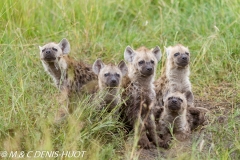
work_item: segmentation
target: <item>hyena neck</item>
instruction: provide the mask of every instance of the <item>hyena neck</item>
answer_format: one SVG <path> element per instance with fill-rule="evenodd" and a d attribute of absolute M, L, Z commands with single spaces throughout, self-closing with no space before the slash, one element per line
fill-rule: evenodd
<path fill-rule="evenodd" d="M 112 97 L 114 97 L 119 93 L 120 87 L 109 87 L 101 85 L 101 83 L 99 83 L 99 90 L 103 92 L 104 95 L 104 92 L 106 96 L 105 97 L 109 99 Z"/>
<path fill-rule="evenodd" d="M 45 68 L 51 76 L 53 78 L 54 82 L 57 86 L 59 86 L 61 75 L 61 71 L 59 66 L 57 62 L 48 62 L 42 61 L 45 67 Z"/>
<path fill-rule="evenodd" d="M 137 88 L 138 88 L 137 93 L 138 91 L 137 95 L 138 93 L 137 97 L 139 97 L 143 100 L 147 102 L 145 103 L 149 105 L 152 104 L 150 103 L 156 100 L 156 94 L 154 88 L 153 80 L 153 76 L 145 77 L 140 76 L 137 78 L 132 81 L 131 80 L 131 84 Z"/>
<path fill-rule="evenodd" d="M 166 67 L 166 76 L 169 80 L 176 81 L 182 81 L 189 80 L 190 71 L 189 66 L 189 65 L 183 68 L 177 67 L 173 65 L 169 65 L 169 63 Z"/>
<path fill-rule="evenodd" d="M 116 87 L 112 88 L 104 88 L 103 90 L 106 94 L 104 96 L 104 98 L 103 98 L 106 103 L 112 103 L 113 105 L 117 105 L 118 102 L 120 98 L 118 94 L 120 90 L 119 87 Z"/>
<path fill-rule="evenodd" d="M 167 121 L 172 124 L 174 124 L 174 131 L 179 131 L 186 127 L 187 123 L 186 110 L 186 109 L 182 111 L 180 112 L 182 113 L 176 113 L 178 112 L 174 113 L 172 112 L 168 112 L 165 114 L 167 117 Z"/>
<path fill-rule="evenodd" d="M 107 90 L 108 95 L 116 96 L 119 92 L 119 87 L 115 87 L 113 88 L 106 88 Z"/>

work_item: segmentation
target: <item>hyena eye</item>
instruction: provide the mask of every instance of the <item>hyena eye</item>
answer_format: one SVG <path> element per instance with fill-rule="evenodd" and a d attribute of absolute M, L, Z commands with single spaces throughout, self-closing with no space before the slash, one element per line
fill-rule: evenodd
<path fill-rule="evenodd" d="M 44 52 L 45 52 L 46 48 L 41 51 Z"/>
<path fill-rule="evenodd" d="M 168 100 L 174 99 L 173 98 L 173 97 L 169 97 Z"/>
<path fill-rule="evenodd" d="M 149 61 L 153 64 L 154 64 L 154 61 L 153 60 Z"/>
<path fill-rule="evenodd" d="M 140 66 L 141 65 L 145 63 L 146 62 L 143 60 L 138 62 Z"/>
<path fill-rule="evenodd" d="M 179 55 L 181 53 L 177 52 L 179 53 L 175 53 L 174 55 L 175 57 Z"/>
<path fill-rule="evenodd" d="M 52 50 L 57 51 L 59 51 L 57 49 L 53 47 Z"/>
<path fill-rule="evenodd" d="M 115 75 L 118 77 L 120 77 L 120 74 L 116 73 Z"/>
<path fill-rule="evenodd" d="M 180 98 L 177 99 L 180 100 L 182 102 L 184 101 Z"/>
<path fill-rule="evenodd" d="M 104 76 L 106 77 L 110 75 L 109 73 L 105 73 Z"/>
<path fill-rule="evenodd" d="M 189 56 L 189 53 L 187 52 L 184 53 Z"/>

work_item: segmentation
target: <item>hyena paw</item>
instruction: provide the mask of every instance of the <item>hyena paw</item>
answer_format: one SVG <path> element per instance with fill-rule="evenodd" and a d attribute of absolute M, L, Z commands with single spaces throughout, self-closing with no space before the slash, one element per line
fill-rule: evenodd
<path fill-rule="evenodd" d="M 148 149 L 153 148 L 154 145 L 149 141 L 147 137 L 141 137 L 138 142 L 138 144 L 140 147 L 141 148 Z"/>

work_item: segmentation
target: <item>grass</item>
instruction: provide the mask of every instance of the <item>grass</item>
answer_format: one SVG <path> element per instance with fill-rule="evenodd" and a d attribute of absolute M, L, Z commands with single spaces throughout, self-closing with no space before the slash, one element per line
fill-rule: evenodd
<path fill-rule="evenodd" d="M 53 126 L 54 114 L 58 107 L 57 98 L 58 92 L 52 84 L 52 80 L 44 71 L 40 61 L 38 45 L 42 45 L 51 41 L 59 42 L 64 36 L 71 42 L 71 55 L 77 59 L 82 59 L 92 64 L 99 56 L 106 62 L 118 62 L 123 59 L 124 48 L 128 45 L 136 48 L 142 45 L 151 48 L 159 45 L 164 55 L 158 66 L 157 76 L 159 76 L 165 57 L 163 47 L 180 43 L 188 46 L 191 52 L 191 80 L 195 97 L 210 103 L 212 113 L 209 119 L 209 123 L 202 132 L 198 132 L 200 136 L 192 141 L 193 143 L 188 154 L 184 152 L 178 154 L 178 159 L 240 159 L 240 149 L 240 109 L 240 56 L 239 52 L 240 44 L 240 30 L 239 26 L 240 14 L 239 1 L 235 0 L 229 1 L 225 0 L 207 1 L 198 0 L 194 1 L 184 0 L 178 2 L 172 1 L 142 0 L 127 1 L 123 0 L 110 0 L 106 1 L 98 0 L 71 0 L 51 1 L 45 0 L 39 1 L 21 0 L 0 1 L 0 121 L 0 150 L 15 151 L 57 150 L 61 151 L 72 150 L 83 150 L 87 151 L 83 159 L 135 159 L 133 155 L 137 155 L 126 140 L 122 124 L 111 118 L 103 110 L 100 114 L 94 110 L 94 102 L 90 104 L 87 100 L 77 101 L 79 108 L 69 117 L 65 123 L 59 126 Z M 199 151 L 199 145 L 202 139 L 206 140 L 201 151 Z M 224 117 L 224 123 L 218 123 L 219 117 Z"/>

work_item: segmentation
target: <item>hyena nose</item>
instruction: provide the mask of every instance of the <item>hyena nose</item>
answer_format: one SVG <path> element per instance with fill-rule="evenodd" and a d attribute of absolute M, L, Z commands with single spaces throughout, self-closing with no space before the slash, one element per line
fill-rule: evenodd
<path fill-rule="evenodd" d="M 187 57 L 183 56 L 182 59 L 183 60 L 187 60 Z"/>
<path fill-rule="evenodd" d="M 148 71 L 152 71 L 153 70 L 152 67 L 147 68 Z"/>
<path fill-rule="evenodd" d="M 50 54 L 51 52 L 50 51 L 46 51 L 46 54 Z"/>
<path fill-rule="evenodd" d="M 176 104 L 177 102 L 177 100 L 176 99 L 172 99 L 172 103 Z"/>
<path fill-rule="evenodd" d="M 118 82 L 114 79 L 110 81 L 112 82 L 110 83 L 116 84 Z"/>

